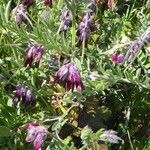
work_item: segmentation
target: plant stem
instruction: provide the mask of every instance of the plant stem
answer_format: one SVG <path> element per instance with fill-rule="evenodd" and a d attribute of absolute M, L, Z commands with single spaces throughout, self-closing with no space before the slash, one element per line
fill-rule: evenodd
<path fill-rule="evenodd" d="M 127 130 L 128 137 L 130 145 L 132 150 L 134 150 L 133 146 L 130 135 L 129 130 Z"/>
<path fill-rule="evenodd" d="M 83 64 L 85 51 L 85 40 L 83 40 L 82 45 L 82 53 L 81 60 L 81 64 Z"/>

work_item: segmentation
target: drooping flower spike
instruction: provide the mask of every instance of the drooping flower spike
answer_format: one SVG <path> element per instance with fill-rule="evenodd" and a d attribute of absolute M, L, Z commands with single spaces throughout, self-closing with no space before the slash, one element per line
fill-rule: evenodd
<path fill-rule="evenodd" d="M 84 90 L 84 86 L 82 82 L 79 70 L 75 64 L 71 62 L 72 63 L 69 63 L 61 67 L 58 71 L 55 76 L 55 83 L 57 83 L 63 87 L 64 87 L 66 91 L 72 90 L 73 92 L 75 86 L 76 88 L 76 90 L 80 92 Z"/>
<path fill-rule="evenodd" d="M 86 45 L 89 39 L 90 39 L 91 33 L 91 32 L 95 30 L 96 27 L 92 19 L 92 15 L 91 17 L 90 13 L 86 13 L 83 18 L 83 20 L 80 24 L 78 29 L 77 34 L 80 38 L 81 43 L 82 42 L 85 42 Z"/>
<path fill-rule="evenodd" d="M 42 149 L 42 145 L 45 140 L 47 139 L 48 133 L 47 129 L 43 126 L 40 125 L 36 123 L 29 123 L 27 130 L 28 134 L 27 139 L 26 137 L 26 142 L 30 142 L 28 143 L 33 142 L 34 144 L 34 150 L 40 150 Z"/>
<path fill-rule="evenodd" d="M 45 51 L 45 47 L 41 45 L 39 45 L 39 44 L 35 42 L 31 42 L 31 45 L 30 43 L 27 49 L 27 53 L 24 63 L 25 68 L 28 64 L 31 68 L 32 67 L 32 63 L 34 60 L 34 66 L 37 67 L 38 67 L 43 55 Z"/>
<path fill-rule="evenodd" d="M 65 6 L 62 12 L 61 20 L 63 21 L 62 25 L 60 29 L 60 33 L 64 33 L 66 36 L 66 33 L 68 29 L 72 24 L 72 17 L 71 13 L 67 7 Z"/>
<path fill-rule="evenodd" d="M 148 42 L 150 42 L 150 30 L 146 30 L 138 40 L 131 44 L 130 48 L 129 49 L 126 54 L 125 59 L 129 64 L 131 61 L 135 61 L 134 60 L 138 54 L 139 50 L 143 48 L 145 43 Z"/>
<path fill-rule="evenodd" d="M 91 34 L 91 32 L 95 30 L 96 28 L 96 26 L 93 20 L 93 14 L 97 13 L 96 12 L 96 3 L 95 2 L 91 3 L 86 7 L 92 10 L 90 11 L 92 12 L 86 13 L 85 14 L 82 21 L 79 25 L 78 31 L 77 32 L 77 36 L 81 37 L 80 38 L 80 39 L 77 45 L 83 42 L 85 43 L 85 47 L 86 46 L 90 38 Z"/>

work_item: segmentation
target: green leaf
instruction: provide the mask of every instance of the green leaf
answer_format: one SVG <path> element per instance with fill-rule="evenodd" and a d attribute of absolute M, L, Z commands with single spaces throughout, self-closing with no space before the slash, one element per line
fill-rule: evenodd
<path fill-rule="evenodd" d="M 10 12 L 10 10 L 11 0 L 10 0 L 6 6 L 5 17 L 7 23 L 8 23 Z"/>
<path fill-rule="evenodd" d="M 12 135 L 12 133 L 10 129 L 5 126 L 0 126 L 0 137 L 8 137 Z"/>

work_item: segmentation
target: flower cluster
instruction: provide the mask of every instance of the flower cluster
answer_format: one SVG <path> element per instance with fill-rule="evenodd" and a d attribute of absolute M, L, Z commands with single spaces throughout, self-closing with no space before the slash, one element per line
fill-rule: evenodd
<path fill-rule="evenodd" d="M 104 133 L 100 135 L 100 140 L 103 141 L 111 143 L 115 143 L 114 144 L 116 143 L 120 143 L 118 142 L 123 140 L 115 134 L 117 134 L 117 132 L 112 130 L 107 130 L 109 131 L 104 131 Z"/>
<path fill-rule="evenodd" d="M 125 61 L 124 56 L 123 54 L 117 55 L 119 54 L 115 53 L 112 58 L 112 62 L 115 64 L 122 63 Z"/>
<path fill-rule="evenodd" d="M 65 6 L 62 12 L 61 20 L 63 20 L 62 27 L 61 25 L 60 33 L 62 33 L 66 34 L 66 33 L 68 29 L 72 24 L 72 17 L 71 13 L 66 6 Z"/>
<path fill-rule="evenodd" d="M 41 150 L 42 145 L 45 139 L 46 141 L 48 133 L 48 132 L 44 126 L 40 126 L 39 124 L 35 123 L 29 123 L 27 130 L 28 134 L 27 139 L 26 137 L 26 142 L 33 142 L 34 140 L 34 150 Z"/>
<path fill-rule="evenodd" d="M 72 63 L 65 64 L 67 65 L 62 66 L 56 74 L 55 79 L 55 83 L 57 83 L 61 85 L 63 87 L 68 91 L 72 89 L 73 92 L 75 85 L 78 92 L 79 90 L 79 92 L 84 90 L 84 88 L 81 78 L 80 73 L 77 67 L 74 63 L 70 62 Z"/>
<path fill-rule="evenodd" d="M 17 104 L 21 99 L 22 101 L 25 105 L 34 104 L 35 103 L 35 99 L 33 95 L 31 90 L 27 89 L 22 85 L 18 85 L 16 88 L 15 98 L 14 96 L 13 100 L 13 104 L 16 105 L 17 105 Z"/>
<path fill-rule="evenodd" d="M 150 30 L 146 30 L 146 32 L 138 39 L 140 40 L 135 41 L 131 46 L 129 50 L 127 52 L 125 57 L 125 61 L 126 59 L 128 63 L 134 60 L 136 57 L 140 49 L 144 46 L 145 42 L 150 42 Z"/>
<path fill-rule="evenodd" d="M 34 66 L 37 67 L 39 66 L 39 62 L 41 61 L 43 54 L 45 51 L 45 47 L 41 45 L 39 45 L 39 44 L 35 42 L 31 42 L 28 47 L 27 49 L 27 53 L 24 63 L 25 68 L 28 64 L 31 68 L 32 67 L 32 63 L 34 60 Z"/>
<path fill-rule="evenodd" d="M 79 25 L 79 27 L 77 32 L 77 36 L 81 37 L 80 38 L 79 43 L 84 42 L 86 44 L 87 44 L 89 39 L 90 39 L 91 32 L 95 30 L 96 27 L 94 23 L 92 13 L 93 15 L 96 11 L 96 7 L 95 5 L 97 4 L 93 3 L 91 4 L 90 5 L 89 3 L 88 8 L 92 10 L 91 11 L 90 13 L 85 13 L 85 14 L 82 21 Z"/>

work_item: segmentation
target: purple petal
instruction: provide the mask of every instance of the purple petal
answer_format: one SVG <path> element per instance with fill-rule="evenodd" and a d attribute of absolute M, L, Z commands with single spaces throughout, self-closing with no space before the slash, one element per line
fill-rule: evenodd
<path fill-rule="evenodd" d="M 33 128 L 29 130 L 28 133 L 29 134 L 26 139 L 26 142 L 30 142 L 34 141 L 37 135 L 37 130 L 34 128 Z"/>
<path fill-rule="evenodd" d="M 38 134 L 35 139 L 34 142 L 34 150 L 40 150 L 42 146 L 43 141 L 43 137 L 42 134 Z"/>
<path fill-rule="evenodd" d="M 84 89 L 83 83 L 79 83 L 81 84 L 77 84 L 76 87 L 78 92 L 82 92 Z"/>
<path fill-rule="evenodd" d="M 27 90 L 26 92 L 25 99 L 25 103 L 30 103 L 32 99 L 32 94 L 31 90 Z"/>
<path fill-rule="evenodd" d="M 18 101 L 19 103 L 19 98 L 17 97 L 16 96 L 13 100 L 13 104 L 16 105 L 17 105 Z"/>
<path fill-rule="evenodd" d="M 119 63 L 123 63 L 125 60 L 123 55 L 121 53 L 118 57 L 118 59 Z"/>

